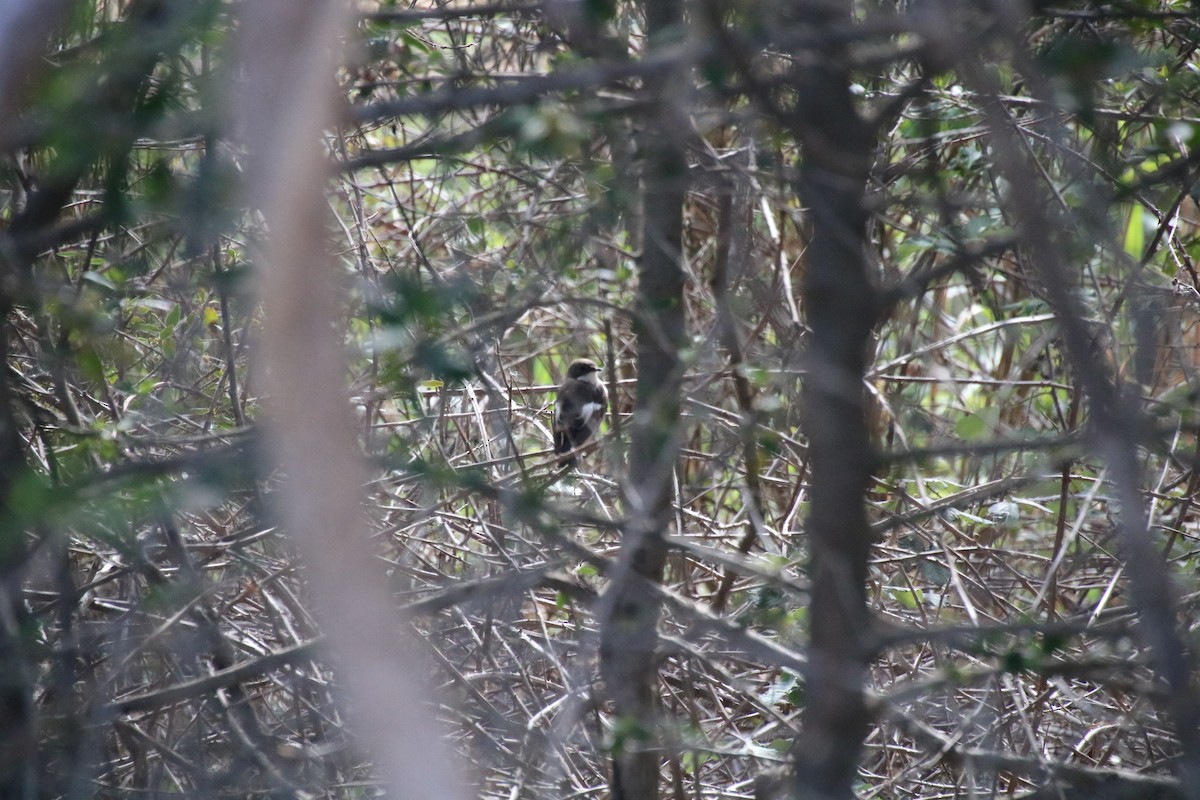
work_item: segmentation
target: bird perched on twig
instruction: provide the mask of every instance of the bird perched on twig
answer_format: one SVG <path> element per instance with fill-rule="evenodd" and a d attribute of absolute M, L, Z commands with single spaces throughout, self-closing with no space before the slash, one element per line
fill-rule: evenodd
<path fill-rule="evenodd" d="M 557 454 L 569 453 L 583 444 L 596 432 L 607 409 L 607 392 L 599 377 L 599 367 L 591 359 L 577 359 L 570 366 L 565 379 L 558 391 L 554 423 L 554 449 Z M 574 466 L 576 458 L 572 455 L 562 459 L 563 466 Z"/>

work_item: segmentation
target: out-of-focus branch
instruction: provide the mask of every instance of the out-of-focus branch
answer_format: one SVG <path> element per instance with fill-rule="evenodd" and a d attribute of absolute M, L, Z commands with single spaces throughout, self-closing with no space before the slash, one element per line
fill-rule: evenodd
<path fill-rule="evenodd" d="M 246 81 L 238 105 L 250 158 L 248 197 L 262 212 L 270 233 L 259 287 L 267 315 L 262 339 L 264 387 L 269 398 L 268 454 L 287 474 L 278 511 L 304 558 L 313 595 L 363 742 L 373 751 L 380 772 L 398 796 L 464 798 L 428 707 L 428 691 L 417 678 L 424 673 L 406 648 L 381 567 L 371 551 L 361 501 L 365 470 L 357 448 L 345 392 L 341 344 L 334 321 L 338 310 L 336 262 L 325 252 L 324 233 L 327 209 L 321 193 L 329 172 L 318 145 L 324 124 L 333 119 L 334 44 L 350 18 L 345 4 L 265 0 L 242 7 L 241 54 Z"/>
<path fill-rule="evenodd" d="M 64 0 L 8 0 L 0 4 L 0 128 L 16 118 L 21 96 L 31 77 L 42 67 L 46 66 L 40 57 L 48 37 L 64 17 L 70 5 Z"/>
<path fill-rule="evenodd" d="M 50 202 L 35 202 L 47 194 L 36 192 L 32 210 L 26 197 L 27 177 L 22 175 L 18 190 L 22 200 L 0 239 L 0 522 L 4 523 L 0 539 L 0 797 L 31 798 L 42 793 L 38 786 L 40 762 L 34 693 L 35 667 L 27 657 L 27 640 L 30 623 L 28 607 L 22 596 L 22 581 L 29 552 L 22 529 L 11 522 L 16 514 L 15 494 L 26 465 L 14 373 L 8 366 L 16 342 L 10 317 L 17 299 L 27 290 L 31 256 L 16 243 L 11 233 L 43 228 L 55 220 L 75 183 L 73 176 L 64 181 L 60 190 L 49 189 Z M 42 65 L 40 55 L 50 35 L 67 11 L 68 3 L 13 0 L 0 4 L 0 133 L 16 115 L 26 87 Z"/>

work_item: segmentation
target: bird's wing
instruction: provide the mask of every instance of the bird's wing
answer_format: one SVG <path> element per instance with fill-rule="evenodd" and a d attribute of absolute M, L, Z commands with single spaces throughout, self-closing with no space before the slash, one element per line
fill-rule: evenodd
<path fill-rule="evenodd" d="M 564 430 L 570 427 L 581 415 L 581 411 L 573 394 L 569 390 L 571 384 L 567 383 L 560 388 L 556 404 L 554 426 L 556 430 Z"/>

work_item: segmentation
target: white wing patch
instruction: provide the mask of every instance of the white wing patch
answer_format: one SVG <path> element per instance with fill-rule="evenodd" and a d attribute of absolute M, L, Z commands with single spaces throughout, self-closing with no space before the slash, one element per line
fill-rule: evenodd
<path fill-rule="evenodd" d="M 581 411 L 581 417 L 585 420 L 590 421 L 592 417 L 598 413 L 602 408 L 601 404 L 592 402 L 583 404 Z"/>

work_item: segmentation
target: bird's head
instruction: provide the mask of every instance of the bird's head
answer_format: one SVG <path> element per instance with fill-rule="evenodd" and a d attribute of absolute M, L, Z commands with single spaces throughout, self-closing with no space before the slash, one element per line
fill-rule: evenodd
<path fill-rule="evenodd" d="M 584 358 L 573 361 L 568 370 L 567 374 L 568 378 L 580 380 L 591 383 L 599 383 L 597 375 L 601 369 L 593 360 Z"/>

